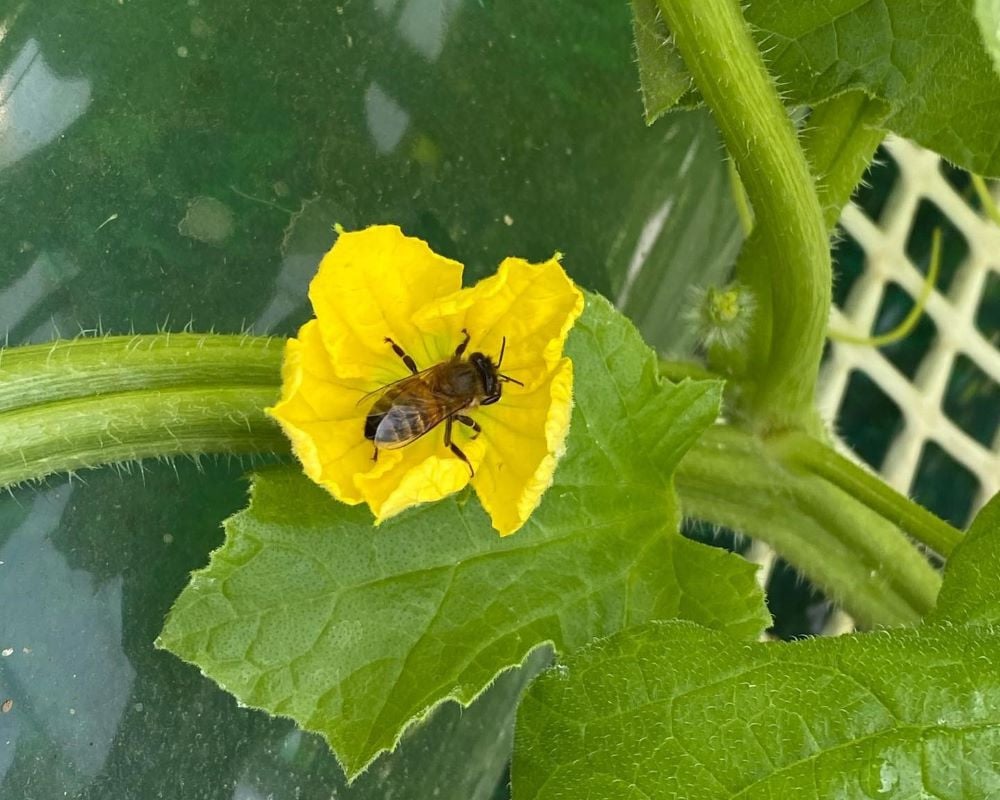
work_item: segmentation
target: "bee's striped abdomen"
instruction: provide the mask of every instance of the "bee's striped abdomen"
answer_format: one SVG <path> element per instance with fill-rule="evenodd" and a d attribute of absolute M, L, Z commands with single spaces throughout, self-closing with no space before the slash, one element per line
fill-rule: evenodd
<path fill-rule="evenodd" d="M 425 414 L 420 407 L 401 405 L 394 405 L 385 413 L 381 415 L 376 420 L 376 415 L 370 414 L 366 420 L 366 437 L 368 432 L 370 422 L 374 428 L 372 438 L 377 446 L 389 449 L 402 446 L 418 438 L 432 428 L 430 416 Z"/>

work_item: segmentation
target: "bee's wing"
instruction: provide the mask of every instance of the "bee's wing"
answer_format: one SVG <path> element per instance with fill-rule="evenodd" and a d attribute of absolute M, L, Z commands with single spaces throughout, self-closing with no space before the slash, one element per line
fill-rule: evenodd
<path fill-rule="evenodd" d="M 375 434 L 374 442 L 376 446 L 385 449 L 395 449 L 409 444 L 423 436 L 449 417 L 461 410 L 467 404 L 461 399 L 436 395 L 421 381 L 420 389 L 416 389 L 416 383 L 405 392 L 405 399 L 398 396 L 378 424 Z"/>
<path fill-rule="evenodd" d="M 376 395 L 384 396 L 391 390 L 395 388 L 402 390 L 406 388 L 404 385 L 412 381 L 421 381 L 424 377 L 435 369 L 437 365 L 425 369 L 418 372 L 407 375 L 397 380 L 381 386 L 363 395 L 355 404 L 359 405 L 368 399 Z"/>

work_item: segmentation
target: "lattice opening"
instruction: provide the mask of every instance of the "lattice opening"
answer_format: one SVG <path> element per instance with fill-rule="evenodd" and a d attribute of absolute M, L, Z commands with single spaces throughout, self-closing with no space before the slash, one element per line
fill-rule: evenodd
<path fill-rule="evenodd" d="M 700 520 L 685 518 L 682 522 L 681 531 L 682 535 L 695 541 L 714 546 L 736 553 L 744 553 L 749 545 L 748 538 L 724 526 L 714 525 Z"/>
<path fill-rule="evenodd" d="M 945 414 L 966 433 L 985 447 L 989 447 L 996 438 L 1000 421 L 1000 383 L 992 380 L 976 363 L 966 356 L 960 355 L 956 358 L 942 405 Z"/>
<path fill-rule="evenodd" d="M 883 356 L 906 377 L 912 380 L 916 375 L 920 365 L 928 354 L 936 336 L 937 328 L 932 318 L 928 315 L 922 315 L 917 323 L 906 337 L 880 348 Z M 915 300 L 896 282 L 891 282 L 886 285 L 873 327 L 872 336 L 890 332 L 897 328 L 909 314 L 916 304 Z"/>
<path fill-rule="evenodd" d="M 937 283 L 937 291 L 947 294 L 960 266 L 968 256 L 970 249 L 969 244 L 961 232 L 949 219 L 936 204 L 924 198 L 918 205 L 906 243 L 905 255 L 921 274 L 926 275 L 929 267 L 933 233 L 935 229 L 941 229 L 942 251 L 940 271 Z"/>
<path fill-rule="evenodd" d="M 822 593 L 802 578 L 796 570 L 781 559 L 776 559 L 767 584 L 766 598 L 774 623 L 768 632 L 771 637 L 789 640 L 822 633 L 833 612 L 833 605 Z"/>
<path fill-rule="evenodd" d="M 958 527 L 963 528 L 968 524 L 972 515 L 974 500 L 980 488 L 976 475 L 936 442 L 927 442 L 922 453 L 911 491 L 912 496 L 929 510 Z"/>
<path fill-rule="evenodd" d="M 842 438 L 858 456 L 874 469 L 878 470 L 881 466 L 891 443 L 903 425 L 903 415 L 899 406 L 862 370 L 853 370 L 838 413 L 838 420 Z"/>
<path fill-rule="evenodd" d="M 984 338 L 996 347 L 1000 348 L 1000 276 L 995 271 L 988 274 L 982 297 L 975 316 L 975 325 Z"/>
<path fill-rule="evenodd" d="M 968 172 L 961 168 L 942 160 L 939 165 L 939 169 L 942 175 L 951 188 L 972 208 L 977 211 L 982 211 L 982 204 L 973 186 L 971 177 Z"/>
<path fill-rule="evenodd" d="M 864 251 L 854 238 L 844 233 L 835 244 L 834 259 L 833 304 L 842 309 L 855 284 L 864 272 L 865 258 Z"/>
<path fill-rule="evenodd" d="M 870 219 L 878 220 L 885 209 L 892 191 L 898 180 L 900 173 L 899 167 L 885 146 L 880 146 L 877 150 L 875 157 L 867 172 L 864 181 L 855 194 L 853 201 Z"/>

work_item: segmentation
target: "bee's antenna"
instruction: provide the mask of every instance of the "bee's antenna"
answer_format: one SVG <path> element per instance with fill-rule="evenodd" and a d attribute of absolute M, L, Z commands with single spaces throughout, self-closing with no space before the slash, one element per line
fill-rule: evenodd
<path fill-rule="evenodd" d="M 504 357 L 506 342 L 506 338 L 505 335 L 502 339 L 501 348 L 497 364 L 498 376 L 502 381 L 511 382 L 523 387 L 523 383 L 517 380 L 499 372 L 499 369 L 502 363 Z"/>

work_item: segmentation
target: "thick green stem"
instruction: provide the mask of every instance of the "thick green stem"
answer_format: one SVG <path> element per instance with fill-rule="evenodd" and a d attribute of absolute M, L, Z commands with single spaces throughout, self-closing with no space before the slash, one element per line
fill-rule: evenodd
<path fill-rule="evenodd" d="M 941 578 L 923 556 L 894 525 L 821 476 L 788 470 L 757 437 L 729 426 L 717 426 L 709 430 L 685 456 L 674 478 L 684 515 L 732 528 L 771 545 L 779 554 L 841 604 L 864 626 L 913 624 L 934 606 Z"/>
<path fill-rule="evenodd" d="M 833 230 L 843 209 L 871 162 L 875 152 L 886 132 L 881 126 L 889 111 L 885 102 L 868 96 L 858 89 L 839 95 L 815 106 L 812 110 L 800 142 L 816 178 L 817 191 L 827 229 Z"/>
<path fill-rule="evenodd" d="M 11 349 L 0 352 L 0 487 L 56 473 L 141 458 L 210 453 L 240 454 L 288 450 L 284 437 L 262 410 L 277 398 L 282 341 L 251 337 L 183 334 L 162 334 L 149 336 L 114 337 L 60 341 L 46 345 Z"/>
<path fill-rule="evenodd" d="M 657 0 L 679 51 L 719 126 L 752 205 L 756 223 L 737 264 L 738 277 L 755 293 L 758 307 L 750 335 L 744 391 L 738 393 L 745 414 L 756 429 L 766 431 L 794 428 L 818 431 L 820 427 L 813 401 L 830 300 L 831 273 L 827 232 L 810 171 L 792 125 L 735 0 Z M 728 365 L 720 364 L 720 372 L 726 372 Z"/>
<path fill-rule="evenodd" d="M 835 485 L 878 514 L 884 519 L 896 525 L 907 534 L 945 557 L 949 556 L 962 537 L 961 532 L 896 491 L 882 480 L 823 444 L 805 435 L 792 433 L 772 440 L 767 445 L 780 455 L 784 464 L 798 467 Z"/>
<path fill-rule="evenodd" d="M 75 398 L 158 388 L 202 387 L 208 384 L 240 386 L 275 386 L 275 374 L 280 367 L 284 340 L 265 337 L 183 333 L 83 338 L 0 350 L 0 413 L 18 408 L 38 406 Z"/>

